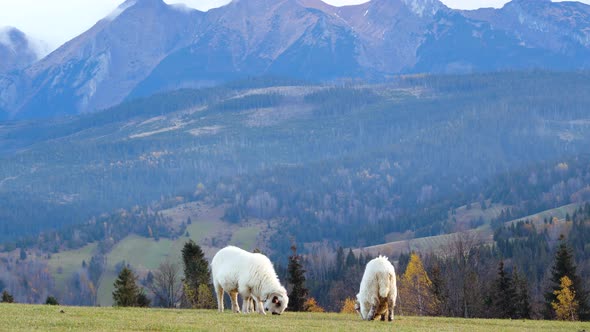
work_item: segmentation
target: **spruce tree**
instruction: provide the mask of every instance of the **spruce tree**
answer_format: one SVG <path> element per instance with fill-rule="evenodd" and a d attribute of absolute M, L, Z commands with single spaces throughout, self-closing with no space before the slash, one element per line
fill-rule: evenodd
<path fill-rule="evenodd" d="M 498 267 L 498 276 L 494 283 L 493 291 L 493 295 L 492 297 L 495 316 L 498 318 L 513 318 L 515 315 L 515 310 L 514 301 L 516 297 L 515 289 L 511 278 L 506 272 L 504 268 L 504 262 L 500 260 Z"/>
<path fill-rule="evenodd" d="M 515 267 L 513 274 L 512 280 L 515 291 L 514 308 L 514 314 L 513 318 L 520 319 L 530 319 L 531 312 L 530 297 L 528 287 L 528 283 L 526 277 L 518 272 Z"/>
<path fill-rule="evenodd" d="M 349 268 L 354 266 L 358 264 L 358 261 L 351 248 L 349 251 L 346 258 L 346 267 Z"/>
<path fill-rule="evenodd" d="M 144 290 L 142 288 L 137 297 L 136 304 L 139 307 L 149 307 L 151 303 L 151 299 L 146 295 Z"/>
<path fill-rule="evenodd" d="M 302 256 L 297 255 L 296 247 L 294 244 L 291 248 L 293 254 L 289 257 L 288 270 L 288 281 L 292 288 L 291 292 L 289 295 L 289 302 L 288 309 L 291 311 L 304 311 L 305 309 L 304 305 L 307 299 L 308 291 L 305 287 L 305 271 L 300 261 Z"/>
<path fill-rule="evenodd" d="M 2 293 L 1 303 L 14 303 L 14 298 L 8 291 L 4 290 Z"/>
<path fill-rule="evenodd" d="M 113 297 L 114 305 L 117 306 L 126 307 L 137 306 L 138 298 L 140 291 L 136 283 L 136 277 L 132 271 L 128 268 L 124 267 L 119 274 L 114 284 L 115 291 L 112 293 Z"/>
<path fill-rule="evenodd" d="M 194 241 L 190 240 L 184 244 L 182 251 L 182 256 L 184 271 L 184 297 L 190 302 L 191 306 L 196 307 L 198 303 L 203 302 L 199 300 L 199 286 L 202 284 L 209 286 L 211 278 L 209 268 L 209 264 L 201 248 Z"/>
<path fill-rule="evenodd" d="M 550 280 L 551 284 L 550 288 L 545 295 L 546 305 L 546 318 L 554 317 L 554 312 L 551 304 L 557 300 L 557 297 L 555 292 L 561 290 L 561 279 L 566 275 L 572 283 L 572 290 L 576 295 L 578 303 L 578 311 L 577 316 L 582 320 L 586 320 L 590 319 L 590 314 L 587 301 L 588 297 L 586 291 L 584 290 L 581 278 L 577 275 L 575 261 L 573 255 L 572 250 L 568 245 L 563 235 L 561 235 L 559 244 L 555 256 L 555 260 L 551 272 Z"/>

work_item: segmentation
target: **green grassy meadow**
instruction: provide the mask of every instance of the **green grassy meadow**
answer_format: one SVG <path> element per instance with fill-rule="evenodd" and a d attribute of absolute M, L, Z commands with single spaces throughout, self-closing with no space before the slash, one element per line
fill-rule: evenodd
<path fill-rule="evenodd" d="M 125 262 L 131 265 L 135 272 L 141 274 L 158 268 L 159 264 L 165 261 L 181 263 L 181 250 L 184 244 L 190 239 L 200 244 L 206 255 L 211 256 L 219 249 L 207 243 L 207 239 L 220 238 L 227 239 L 227 243 L 251 250 L 258 246 L 260 233 L 266 229 L 266 222 L 254 221 L 244 225 L 233 225 L 221 220 L 224 212 L 223 208 L 210 208 L 190 203 L 181 205 L 160 212 L 177 224 L 186 221 L 189 216 L 193 222 L 185 228 L 189 236 L 181 236 L 175 239 L 161 238 L 157 240 L 136 235 L 129 235 L 116 244 L 106 256 L 106 266 L 98 285 L 97 294 L 97 304 L 103 306 L 112 306 L 112 299 L 113 283 L 116 278 L 115 267 L 119 262 Z M 67 281 L 71 274 L 81 268 L 82 261 L 89 262 L 98 247 L 95 242 L 80 249 L 65 251 L 54 254 L 47 262 L 52 274 L 55 278 L 57 288 L 63 290 Z"/>
<path fill-rule="evenodd" d="M 79 249 L 61 252 L 53 254 L 48 262 L 48 265 L 53 276 L 57 287 L 63 291 L 68 278 L 76 271 L 80 269 L 83 261 L 89 262 L 93 253 L 97 247 L 97 243 L 92 243 Z"/>
<path fill-rule="evenodd" d="M 548 321 L 444 318 L 422 317 L 397 317 L 393 323 L 377 321 L 367 322 L 352 314 L 320 313 L 298 313 L 286 312 L 280 316 L 251 314 L 245 315 L 228 312 L 220 313 L 214 310 L 179 310 L 101 307 L 71 307 L 13 304 L 0 304 L 0 330 L 5 331 L 233 331 L 399 331 L 467 331 L 471 332 L 488 331 L 590 331 L 590 323 Z"/>

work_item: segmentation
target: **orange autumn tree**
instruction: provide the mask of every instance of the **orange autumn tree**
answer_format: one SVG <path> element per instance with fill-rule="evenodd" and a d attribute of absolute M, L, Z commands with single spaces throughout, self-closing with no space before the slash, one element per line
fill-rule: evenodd
<path fill-rule="evenodd" d="M 437 313 L 438 302 L 433 291 L 433 285 L 425 270 L 422 262 L 420 258 L 417 254 L 413 253 L 410 258 L 410 260 L 405 272 L 402 277 L 398 289 L 401 307 L 404 314 L 422 316 L 429 315 L 433 315 Z"/>
<path fill-rule="evenodd" d="M 325 311 L 317 302 L 314 298 L 308 298 L 304 303 L 304 310 L 302 311 L 311 312 L 325 312 Z"/>
<path fill-rule="evenodd" d="M 341 309 L 340 313 L 353 314 L 357 313 L 356 312 L 355 307 L 356 300 L 352 298 L 346 298 Z"/>

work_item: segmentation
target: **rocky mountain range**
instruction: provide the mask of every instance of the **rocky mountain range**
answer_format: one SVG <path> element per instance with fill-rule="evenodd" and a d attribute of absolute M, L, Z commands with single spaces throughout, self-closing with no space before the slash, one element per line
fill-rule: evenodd
<path fill-rule="evenodd" d="M 0 119 L 47 117 L 93 111 L 107 108 L 128 99 L 179 88 L 209 86 L 240 78 L 264 75 L 293 77 L 314 82 L 353 79 L 384 81 L 403 73 L 453 73 L 538 68 L 558 70 L 586 69 L 590 66 L 590 6 L 575 2 L 552 3 L 548 0 L 514 0 L 500 9 L 482 9 L 474 11 L 462 11 L 450 9 L 437 0 L 373 0 L 365 4 L 343 7 L 333 7 L 319 0 L 242 0 L 205 12 L 167 5 L 161 0 L 129 0 L 90 29 L 31 66 L 17 65 L 12 71 L 0 70 Z"/>

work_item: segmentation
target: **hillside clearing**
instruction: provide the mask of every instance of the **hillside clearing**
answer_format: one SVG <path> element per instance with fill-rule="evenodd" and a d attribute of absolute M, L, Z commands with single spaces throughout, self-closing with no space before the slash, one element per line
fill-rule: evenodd
<path fill-rule="evenodd" d="M 457 220 L 464 223 L 468 220 L 472 220 L 481 216 L 486 223 L 476 228 L 454 233 L 396 241 L 368 247 L 353 250 L 355 254 L 363 253 L 375 256 L 382 254 L 386 255 L 390 257 L 395 257 L 403 253 L 416 252 L 428 252 L 446 249 L 460 234 L 464 233 L 475 239 L 481 244 L 491 244 L 493 241 L 493 231 L 489 224 L 491 219 L 498 216 L 501 209 L 505 207 L 504 205 L 494 206 L 483 212 L 478 203 L 474 203 L 475 208 L 466 209 L 465 206 L 458 208 L 456 212 Z M 565 220 L 567 214 L 572 215 L 581 205 L 574 203 L 547 210 L 531 215 L 519 218 L 506 222 L 505 225 L 515 224 L 520 221 L 529 220 L 541 231 L 547 226 L 543 226 L 545 217 L 546 218 L 555 220 L 556 225 L 550 233 L 551 238 L 555 240 L 569 224 Z"/>
<path fill-rule="evenodd" d="M 420 317 L 397 317 L 393 323 L 377 321 L 367 322 L 352 314 L 300 313 L 287 312 L 280 316 L 239 315 L 228 312 L 221 314 L 213 310 L 180 310 L 98 307 L 69 307 L 11 304 L 0 304 L 0 330 L 21 331 L 37 330 L 50 331 L 189 331 L 274 331 L 278 329 L 282 331 L 391 331 L 393 327 L 398 331 L 468 331 L 472 332 L 497 330 L 504 331 L 573 331 L 590 330 L 590 323 L 575 322 L 472 319 Z"/>

